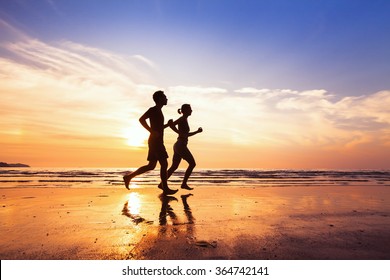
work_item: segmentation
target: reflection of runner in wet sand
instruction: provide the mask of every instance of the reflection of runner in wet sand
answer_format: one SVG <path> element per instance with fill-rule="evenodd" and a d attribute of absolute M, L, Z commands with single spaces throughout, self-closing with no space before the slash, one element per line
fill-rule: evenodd
<path fill-rule="evenodd" d="M 174 154 L 171 166 L 168 171 L 168 179 L 178 167 L 182 159 L 186 160 L 189 165 L 186 171 L 181 187 L 183 189 L 191 190 L 194 189 L 188 186 L 187 182 L 193 170 L 196 165 L 194 158 L 187 146 L 188 142 L 188 137 L 195 135 L 203 131 L 202 128 L 198 128 L 198 130 L 190 133 L 190 128 L 188 122 L 188 117 L 192 114 L 192 110 L 190 104 L 185 104 L 178 110 L 179 114 L 183 114 L 180 118 L 173 122 L 168 122 L 172 130 L 179 134 L 177 141 L 174 145 Z M 162 187 L 161 183 L 159 187 Z"/>
<path fill-rule="evenodd" d="M 129 217 L 134 223 L 138 225 L 138 224 L 143 222 L 146 220 L 140 216 L 138 215 L 140 214 L 134 214 L 130 212 L 128 203 L 130 202 L 126 201 L 122 210 L 122 215 Z"/>
<path fill-rule="evenodd" d="M 159 222 L 160 226 L 167 225 L 167 216 L 169 216 L 171 218 L 173 225 L 179 224 L 177 217 L 169 203 L 172 201 L 177 201 L 177 199 L 176 198 L 172 196 L 160 195 L 159 198 L 161 202 L 161 209 L 159 215 Z"/>
<path fill-rule="evenodd" d="M 188 194 L 184 195 L 181 195 L 181 198 L 185 215 L 187 219 L 187 222 L 179 222 L 179 220 L 173 209 L 170 205 L 170 202 L 178 200 L 173 196 L 159 195 L 159 198 L 161 202 L 161 208 L 159 216 L 159 223 L 162 227 L 162 225 L 167 225 L 167 216 L 169 216 L 171 220 L 173 225 L 194 224 L 195 218 L 193 217 L 191 209 L 187 201 L 188 197 L 192 196 L 192 194 Z"/>
<path fill-rule="evenodd" d="M 160 173 L 162 188 L 165 194 L 173 194 L 177 192 L 177 190 L 170 190 L 167 184 L 167 167 L 168 165 L 167 160 L 168 156 L 163 141 L 164 129 L 169 126 L 168 124 L 164 125 L 164 116 L 162 112 L 162 107 L 167 104 L 167 98 L 163 91 L 156 91 L 153 95 L 153 99 L 156 104 L 155 106 L 150 108 L 143 114 L 139 120 L 142 125 L 151 133 L 148 142 L 149 150 L 147 159 L 149 162 L 148 164 L 139 168 L 135 171 L 129 174 L 126 174 L 123 178 L 126 188 L 129 189 L 130 181 L 136 176 L 142 174 L 155 168 L 158 160 L 160 164 Z M 145 121 L 149 118 L 150 125 Z"/>
<path fill-rule="evenodd" d="M 183 221 L 179 217 L 171 206 L 170 203 L 178 200 L 174 197 L 161 194 L 159 197 L 161 201 L 161 210 L 159 216 L 159 223 L 158 236 L 159 240 L 169 240 L 173 237 L 177 240 L 186 241 L 181 243 L 192 244 L 197 245 L 195 234 L 195 219 L 192 214 L 192 212 L 187 200 L 192 194 L 181 195 L 181 199 L 185 216 Z"/>
<path fill-rule="evenodd" d="M 188 197 L 192 196 L 192 194 L 187 194 L 185 195 L 181 195 L 181 199 L 183 204 L 184 210 L 185 213 L 188 221 L 188 224 L 193 224 L 195 219 L 192 214 L 191 208 L 190 207 L 187 201 Z"/>

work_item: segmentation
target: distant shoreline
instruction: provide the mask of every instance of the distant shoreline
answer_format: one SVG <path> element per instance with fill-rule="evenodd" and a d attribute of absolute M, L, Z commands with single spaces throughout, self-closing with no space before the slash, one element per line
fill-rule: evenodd
<path fill-rule="evenodd" d="M 30 167 L 29 165 L 18 163 L 10 163 L 0 162 L 0 168 L 3 167 L 26 167 L 26 168 Z"/>

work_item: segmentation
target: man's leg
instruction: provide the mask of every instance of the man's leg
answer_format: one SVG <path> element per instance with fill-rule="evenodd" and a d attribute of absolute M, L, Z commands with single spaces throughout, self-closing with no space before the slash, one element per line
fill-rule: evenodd
<path fill-rule="evenodd" d="M 169 189 L 167 182 L 167 171 L 168 163 L 166 158 L 159 160 L 159 162 L 161 167 L 160 169 L 160 173 L 161 181 L 164 193 L 165 194 L 173 194 L 177 192 L 177 190 L 175 190 Z"/>
<path fill-rule="evenodd" d="M 129 174 L 125 174 L 127 175 L 123 176 L 123 179 L 125 183 L 125 187 L 128 189 L 129 189 L 129 185 L 131 180 L 135 177 L 139 175 L 154 169 L 156 167 L 157 161 L 153 160 L 151 161 L 149 161 L 148 165 L 143 166 L 139 168 L 135 171 Z"/>
<path fill-rule="evenodd" d="M 174 172 L 175 171 L 176 171 L 181 161 L 181 157 L 175 153 L 173 157 L 172 164 L 170 168 L 168 169 L 167 174 L 167 179 L 169 179 Z M 157 186 L 161 189 L 164 189 L 163 186 L 162 182 Z"/>
<path fill-rule="evenodd" d="M 159 161 L 160 165 L 160 176 L 164 191 L 166 189 L 168 189 L 167 180 L 167 170 L 168 164 L 167 159 L 162 159 Z"/>

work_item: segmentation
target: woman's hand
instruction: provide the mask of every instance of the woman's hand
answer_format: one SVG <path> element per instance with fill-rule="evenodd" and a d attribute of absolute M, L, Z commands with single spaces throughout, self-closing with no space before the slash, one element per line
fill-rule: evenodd
<path fill-rule="evenodd" d="M 197 131 L 199 133 L 203 132 L 203 130 L 200 126 Z"/>

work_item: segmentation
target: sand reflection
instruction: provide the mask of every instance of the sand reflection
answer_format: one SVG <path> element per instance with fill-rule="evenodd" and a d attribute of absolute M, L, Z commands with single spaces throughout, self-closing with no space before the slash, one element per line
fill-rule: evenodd
<path fill-rule="evenodd" d="M 188 198 L 193 194 L 188 194 L 186 195 L 182 195 L 181 198 L 184 214 L 185 219 L 181 220 L 175 212 L 174 208 L 171 206 L 173 202 L 174 203 L 178 202 L 178 199 L 172 196 L 159 195 L 159 198 L 161 202 L 161 207 L 159 215 L 159 226 L 158 234 L 160 238 L 163 237 L 183 235 L 188 241 L 194 240 L 195 226 L 195 220 L 188 202 Z M 182 226 L 185 225 L 185 227 Z"/>
<path fill-rule="evenodd" d="M 124 215 L 128 217 L 136 224 L 138 224 L 145 221 L 145 219 L 140 216 L 141 200 L 139 194 L 135 192 L 134 192 L 130 194 L 128 199 L 125 203 L 122 210 L 122 215 Z"/>

